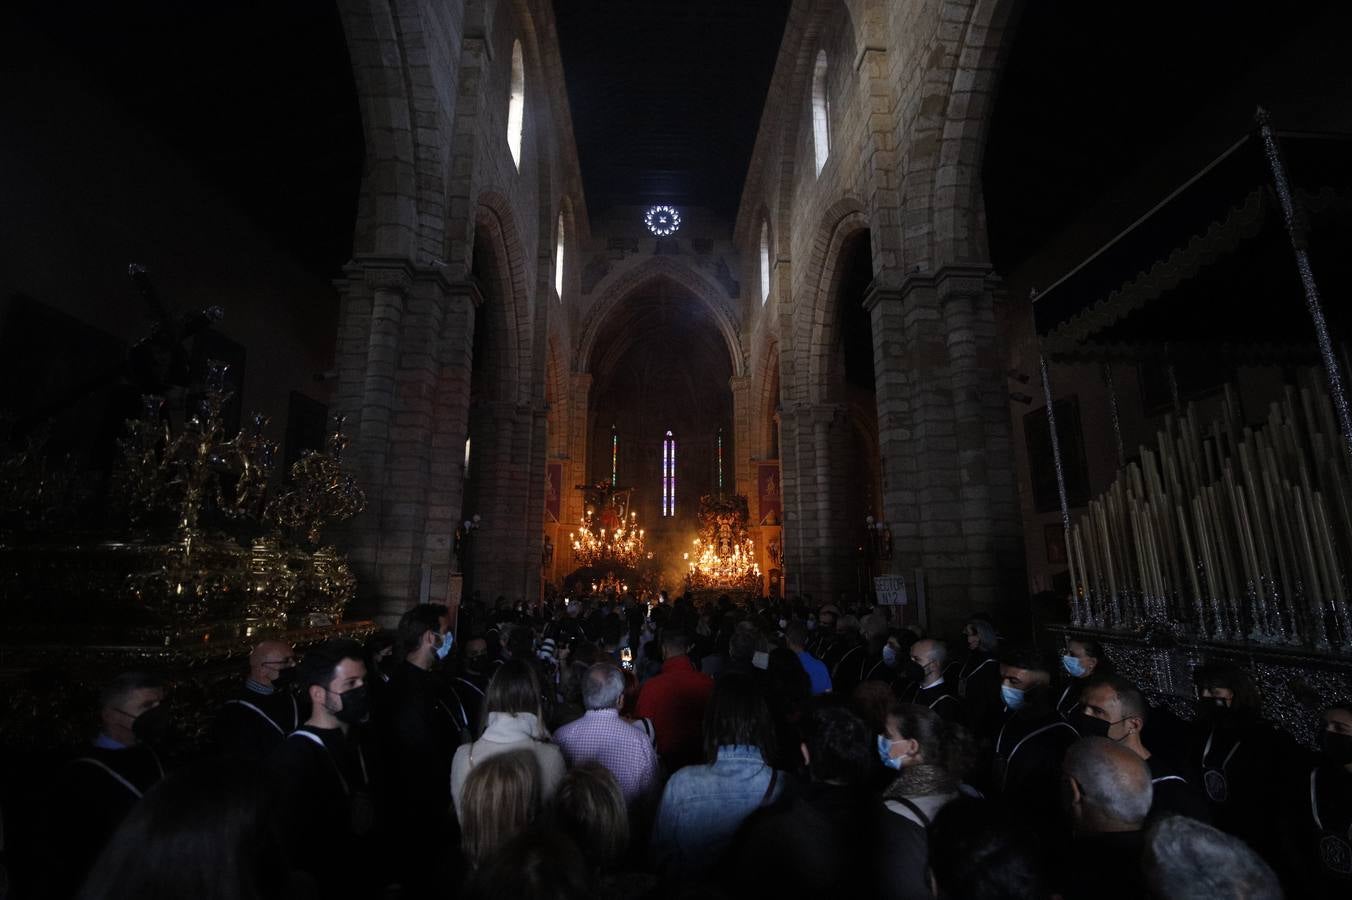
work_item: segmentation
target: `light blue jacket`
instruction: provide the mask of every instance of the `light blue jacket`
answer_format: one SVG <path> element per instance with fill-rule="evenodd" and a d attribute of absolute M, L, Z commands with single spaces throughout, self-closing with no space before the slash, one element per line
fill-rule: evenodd
<path fill-rule="evenodd" d="M 782 792 L 785 776 L 780 772 L 771 790 L 773 770 L 765 762 L 758 748 L 738 745 L 719 747 L 715 763 L 681 768 L 668 780 L 662 795 L 654 827 L 651 850 L 654 861 L 661 870 L 693 879 L 713 866 L 728 846 L 741 823 L 761 805 L 771 802 Z"/>

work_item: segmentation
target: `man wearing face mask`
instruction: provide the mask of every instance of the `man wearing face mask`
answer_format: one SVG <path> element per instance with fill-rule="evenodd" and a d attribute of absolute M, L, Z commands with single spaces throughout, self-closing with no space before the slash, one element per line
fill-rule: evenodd
<path fill-rule="evenodd" d="M 1110 675 L 1111 670 L 1102 647 L 1097 641 L 1082 639 L 1072 639 L 1067 641 L 1066 652 L 1061 656 L 1062 669 L 1068 677 L 1059 695 L 1056 705 L 1057 712 L 1068 719 L 1079 711 L 1081 703 L 1080 694 L 1090 679 L 1098 675 Z"/>
<path fill-rule="evenodd" d="M 296 661 L 292 646 L 285 641 L 265 640 L 256 646 L 249 656 L 249 672 L 243 685 L 223 706 L 217 715 L 213 730 L 216 746 L 224 757 L 263 762 L 286 736 L 297 728 L 302 720 L 298 703 L 292 689 Z"/>
<path fill-rule="evenodd" d="M 1179 762 L 1147 749 L 1141 737 L 1148 715 L 1148 706 L 1142 693 L 1132 684 L 1116 676 L 1100 676 L 1091 680 L 1081 693 L 1082 709 L 1067 719 L 1082 737 L 1094 736 L 1107 738 L 1129 749 L 1146 762 L 1151 775 L 1153 798 L 1149 818 L 1152 822 L 1169 815 L 1184 815 L 1203 822 L 1209 822 L 1210 814 L 1207 804 Z"/>
<path fill-rule="evenodd" d="M 1068 746 L 1078 738 L 1078 733 L 1056 713 L 1051 687 L 1050 667 L 1038 649 L 1027 647 L 1009 650 L 1000 659 L 1000 694 L 1005 706 L 1004 718 L 994 741 L 994 761 L 991 788 L 1008 809 L 1024 818 L 1038 834 L 1050 838 L 1045 850 L 1054 851 L 1058 838 L 1063 837 L 1063 823 L 1057 801 L 1062 759 Z"/>
<path fill-rule="evenodd" d="M 904 672 L 908 680 L 908 687 L 902 690 L 901 702 L 926 706 L 945 720 L 955 722 L 961 720 L 963 710 L 954 685 L 949 684 L 944 677 L 944 670 L 947 659 L 947 647 L 943 642 L 931 639 L 923 639 L 911 645 Z"/>
<path fill-rule="evenodd" d="M 100 700 L 100 729 L 95 741 L 64 769 L 47 845 L 61 853 L 47 868 L 54 880 L 51 896 L 69 895 L 79 884 L 111 835 L 139 799 L 166 774 L 163 763 L 155 749 L 170 729 L 169 709 L 164 704 L 164 689 L 161 681 L 144 673 L 125 673 L 114 678 L 103 691 Z"/>
<path fill-rule="evenodd" d="M 397 820 L 392 823 L 396 844 L 424 855 L 435 855 L 438 847 L 452 844 L 451 835 L 445 833 L 450 802 L 450 764 L 462 739 L 462 723 L 467 716 L 458 698 L 436 669 L 449 656 L 454 636 L 448 631 L 449 613 L 444 605 L 422 604 L 404 613 L 397 627 L 397 651 L 402 659 L 390 677 L 386 710 L 380 722 L 385 760 L 389 761 L 391 808 L 400 811 Z M 430 866 L 405 871 L 404 890 L 416 892 L 433 887 L 438 874 Z"/>
<path fill-rule="evenodd" d="M 1323 715 L 1317 740 L 1319 755 L 1312 765 L 1300 770 L 1300 776 L 1285 788 L 1280 832 L 1283 837 L 1283 859 L 1290 861 L 1290 870 L 1284 873 L 1288 882 L 1288 896 L 1328 900 L 1352 896 L 1352 702 L 1329 708 Z"/>
<path fill-rule="evenodd" d="M 280 789 L 279 808 L 283 836 L 292 864 L 314 878 L 321 896 L 362 897 L 375 895 L 381 880 L 374 864 L 377 832 L 376 784 L 378 762 L 361 731 L 371 709 L 362 649 L 355 641 L 336 640 L 311 648 L 297 668 L 297 680 L 311 702 L 312 715 L 275 750 L 269 761 Z"/>
<path fill-rule="evenodd" d="M 1213 663 L 1198 668 L 1193 675 L 1198 692 L 1198 716 L 1194 724 L 1193 751 L 1202 771 L 1201 785 L 1209 804 L 1214 825 L 1243 839 L 1270 862 L 1280 866 L 1279 837 L 1272 827 L 1278 812 L 1280 780 L 1275 774 L 1297 770 L 1298 752 L 1293 740 L 1261 718 L 1261 694 L 1248 673 L 1228 663 Z"/>

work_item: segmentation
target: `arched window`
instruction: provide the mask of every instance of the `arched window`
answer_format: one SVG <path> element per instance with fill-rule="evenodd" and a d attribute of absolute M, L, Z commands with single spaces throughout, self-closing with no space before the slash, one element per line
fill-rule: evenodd
<path fill-rule="evenodd" d="M 676 457 L 676 444 L 672 431 L 668 430 L 663 441 L 662 492 L 662 516 L 671 517 L 675 515 L 675 497 L 676 481 L 675 477 Z"/>
<path fill-rule="evenodd" d="M 524 65 L 521 44 L 519 40 L 513 43 L 511 59 L 511 73 L 507 139 L 515 166 L 520 167 L 522 137 L 524 118 Z"/>
<path fill-rule="evenodd" d="M 556 293 L 560 301 L 562 300 L 564 277 L 564 216 L 561 210 L 558 218 L 557 227 L 555 263 L 555 283 Z"/>
<path fill-rule="evenodd" d="M 762 304 L 766 304 L 770 291 L 770 251 L 768 223 L 763 221 L 760 238 L 760 287 Z"/>
<path fill-rule="evenodd" d="M 827 58 L 824 50 L 819 50 L 814 67 L 812 83 L 812 111 L 813 137 L 816 167 L 816 173 L 820 175 L 830 152 L 830 107 L 827 80 Z"/>

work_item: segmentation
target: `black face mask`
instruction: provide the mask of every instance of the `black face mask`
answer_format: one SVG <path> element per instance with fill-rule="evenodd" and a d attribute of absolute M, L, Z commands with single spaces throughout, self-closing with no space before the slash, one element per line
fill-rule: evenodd
<path fill-rule="evenodd" d="M 1217 727 L 1226 727 L 1235 724 L 1238 716 L 1237 711 L 1221 698 L 1211 697 L 1209 698 L 1199 698 L 1196 707 L 1199 720 Z"/>
<path fill-rule="evenodd" d="M 368 717 L 370 710 L 370 698 L 367 686 L 363 685 L 341 693 L 331 691 L 341 699 L 341 707 L 337 710 L 331 710 L 339 721 L 348 724 L 357 724 L 363 721 Z"/>
<path fill-rule="evenodd" d="M 465 664 L 466 671 L 475 674 L 482 672 L 486 658 L 486 654 L 473 654 L 466 657 Z"/>
<path fill-rule="evenodd" d="M 913 660 L 907 660 L 903 666 L 903 673 L 905 677 L 918 683 L 922 683 L 926 676 L 925 667 Z"/>
<path fill-rule="evenodd" d="M 1337 766 L 1345 766 L 1352 762 L 1352 735 L 1326 731 L 1321 734 L 1321 751 L 1325 760 Z"/>
<path fill-rule="evenodd" d="M 1068 722 L 1078 732 L 1081 737 L 1108 737 L 1108 731 L 1113 723 L 1089 715 L 1079 711 L 1069 717 Z"/>
<path fill-rule="evenodd" d="M 285 693 L 290 691 L 295 682 L 295 666 L 290 666 L 279 670 L 272 682 L 272 686 L 276 691 Z"/>
<path fill-rule="evenodd" d="M 132 731 L 139 743 L 152 745 L 161 744 L 169 734 L 171 723 L 168 707 L 162 703 L 140 714 L 132 723 Z"/>

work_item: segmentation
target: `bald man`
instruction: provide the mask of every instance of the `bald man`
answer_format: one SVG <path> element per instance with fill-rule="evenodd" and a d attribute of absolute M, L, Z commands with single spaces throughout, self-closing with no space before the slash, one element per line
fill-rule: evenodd
<path fill-rule="evenodd" d="M 901 692 L 900 699 L 905 702 L 926 706 L 948 721 L 961 721 L 963 710 L 955 685 L 945 681 L 944 672 L 947 662 L 947 647 L 941 640 L 923 639 L 912 644 L 909 651 L 909 660 L 905 667 L 909 682 Z"/>
<path fill-rule="evenodd" d="M 297 699 L 290 688 L 296 660 L 292 646 L 284 641 L 264 640 L 250 653 L 248 674 L 243 685 L 218 713 L 214 728 L 214 733 L 218 749 L 224 756 L 262 762 L 303 720 Z"/>
<path fill-rule="evenodd" d="M 1062 765 L 1062 797 L 1074 837 L 1069 853 L 1058 861 L 1061 877 L 1057 880 L 1065 900 L 1113 900 L 1147 896 L 1139 864 L 1144 845 L 1142 829 L 1150 811 L 1153 795 L 1151 773 L 1144 759 L 1127 747 L 1106 737 L 1085 737 L 1069 746 Z"/>

